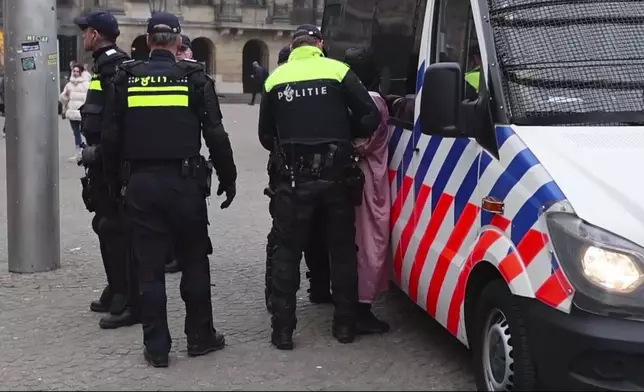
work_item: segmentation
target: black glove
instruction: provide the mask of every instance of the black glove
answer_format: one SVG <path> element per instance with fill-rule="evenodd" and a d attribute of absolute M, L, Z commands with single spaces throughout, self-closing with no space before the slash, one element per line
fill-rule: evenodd
<path fill-rule="evenodd" d="M 221 209 L 225 209 L 229 207 L 236 195 L 236 187 L 235 183 L 231 184 L 232 185 L 225 186 L 220 183 L 217 192 L 217 196 L 221 196 L 225 191 L 226 195 L 226 199 L 220 206 Z"/>

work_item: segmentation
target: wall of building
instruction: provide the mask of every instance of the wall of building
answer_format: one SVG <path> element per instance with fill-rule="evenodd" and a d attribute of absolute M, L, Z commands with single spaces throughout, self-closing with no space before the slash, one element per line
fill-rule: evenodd
<path fill-rule="evenodd" d="M 165 0 L 166 10 L 180 16 L 182 23 L 183 33 L 189 36 L 196 44 L 207 52 L 195 53 L 196 58 L 199 54 L 217 83 L 218 90 L 223 93 L 237 93 L 248 89 L 248 75 L 252 61 L 256 60 L 271 70 L 275 68 L 279 50 L 290 43 L 292 34 L 298 24 L 317 16 L 316 24 L 320 25 L 324 0 L 264 0 L 264 6 L 243 6 L 241 0 L 214 0 L 210 1 Z M 95 8 L 108 10 L 114 14 L 119 22 L 121 34 L 116 43 L 125 51 L 132 54 L 132 46 L 137 37 L 145 34 L 145 30 L 150 11 L 149 0 L 58 0 L 58 35 L 65 43 L 67 61 L 61 61 L 61 75 L 66 75 L 69 59 L 91 64 L 91 55 L 83 50 L 81 32 L 72 20 L 77 16 L 86 14 Z M 73 46 L 77 54 L 74 59 L 70 51 Z"/>

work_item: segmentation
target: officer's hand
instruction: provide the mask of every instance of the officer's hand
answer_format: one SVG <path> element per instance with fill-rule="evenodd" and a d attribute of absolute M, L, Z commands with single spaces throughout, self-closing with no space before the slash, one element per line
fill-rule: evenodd
<path fill-rule="evenodd" d="M 220 182 L 217 192 L 217 196 L 221 196 L 225 191 L 226 195 L 226 199 L 220 206 L 221 209 L 225 209 L 229 207 L 233 200 L 236 195 L 236 186 L 234 183 L 228 186 L 223 186 Z"/>

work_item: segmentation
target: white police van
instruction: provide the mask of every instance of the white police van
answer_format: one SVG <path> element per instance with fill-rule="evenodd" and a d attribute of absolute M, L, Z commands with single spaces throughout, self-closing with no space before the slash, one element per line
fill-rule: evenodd
<path fill-rule="evenodd" d="M 644 180 L 637 173 L 644 168 L 644 0 L 326 0 L 322 29 L 329 55 L 340 59 L 347 48 L 359 45 L 369 46 L 378 60 L 393 119 L 390 146 L 392 278 L 399 287 L 473 352 L 477 385 L 482 390 L 574 389 L 579 390 L 644 390 Z M 478 94 L 466 94 L 465 72 L 479 70 Z"/>

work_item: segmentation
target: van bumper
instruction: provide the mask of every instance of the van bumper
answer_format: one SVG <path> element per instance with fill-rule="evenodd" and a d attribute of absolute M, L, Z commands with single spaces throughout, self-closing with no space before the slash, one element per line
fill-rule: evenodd
<path fill-rule="evenodd" d="M 521 298 L 527 324 L 528 338 L 534 353 L 541 386 L 546 389 L 571 390 L 605 390 L 644 391 L 644 322 L 600 316 L 583 311 L 573 305 L 569 315 L 550 307 L 534 299 Z"/>

